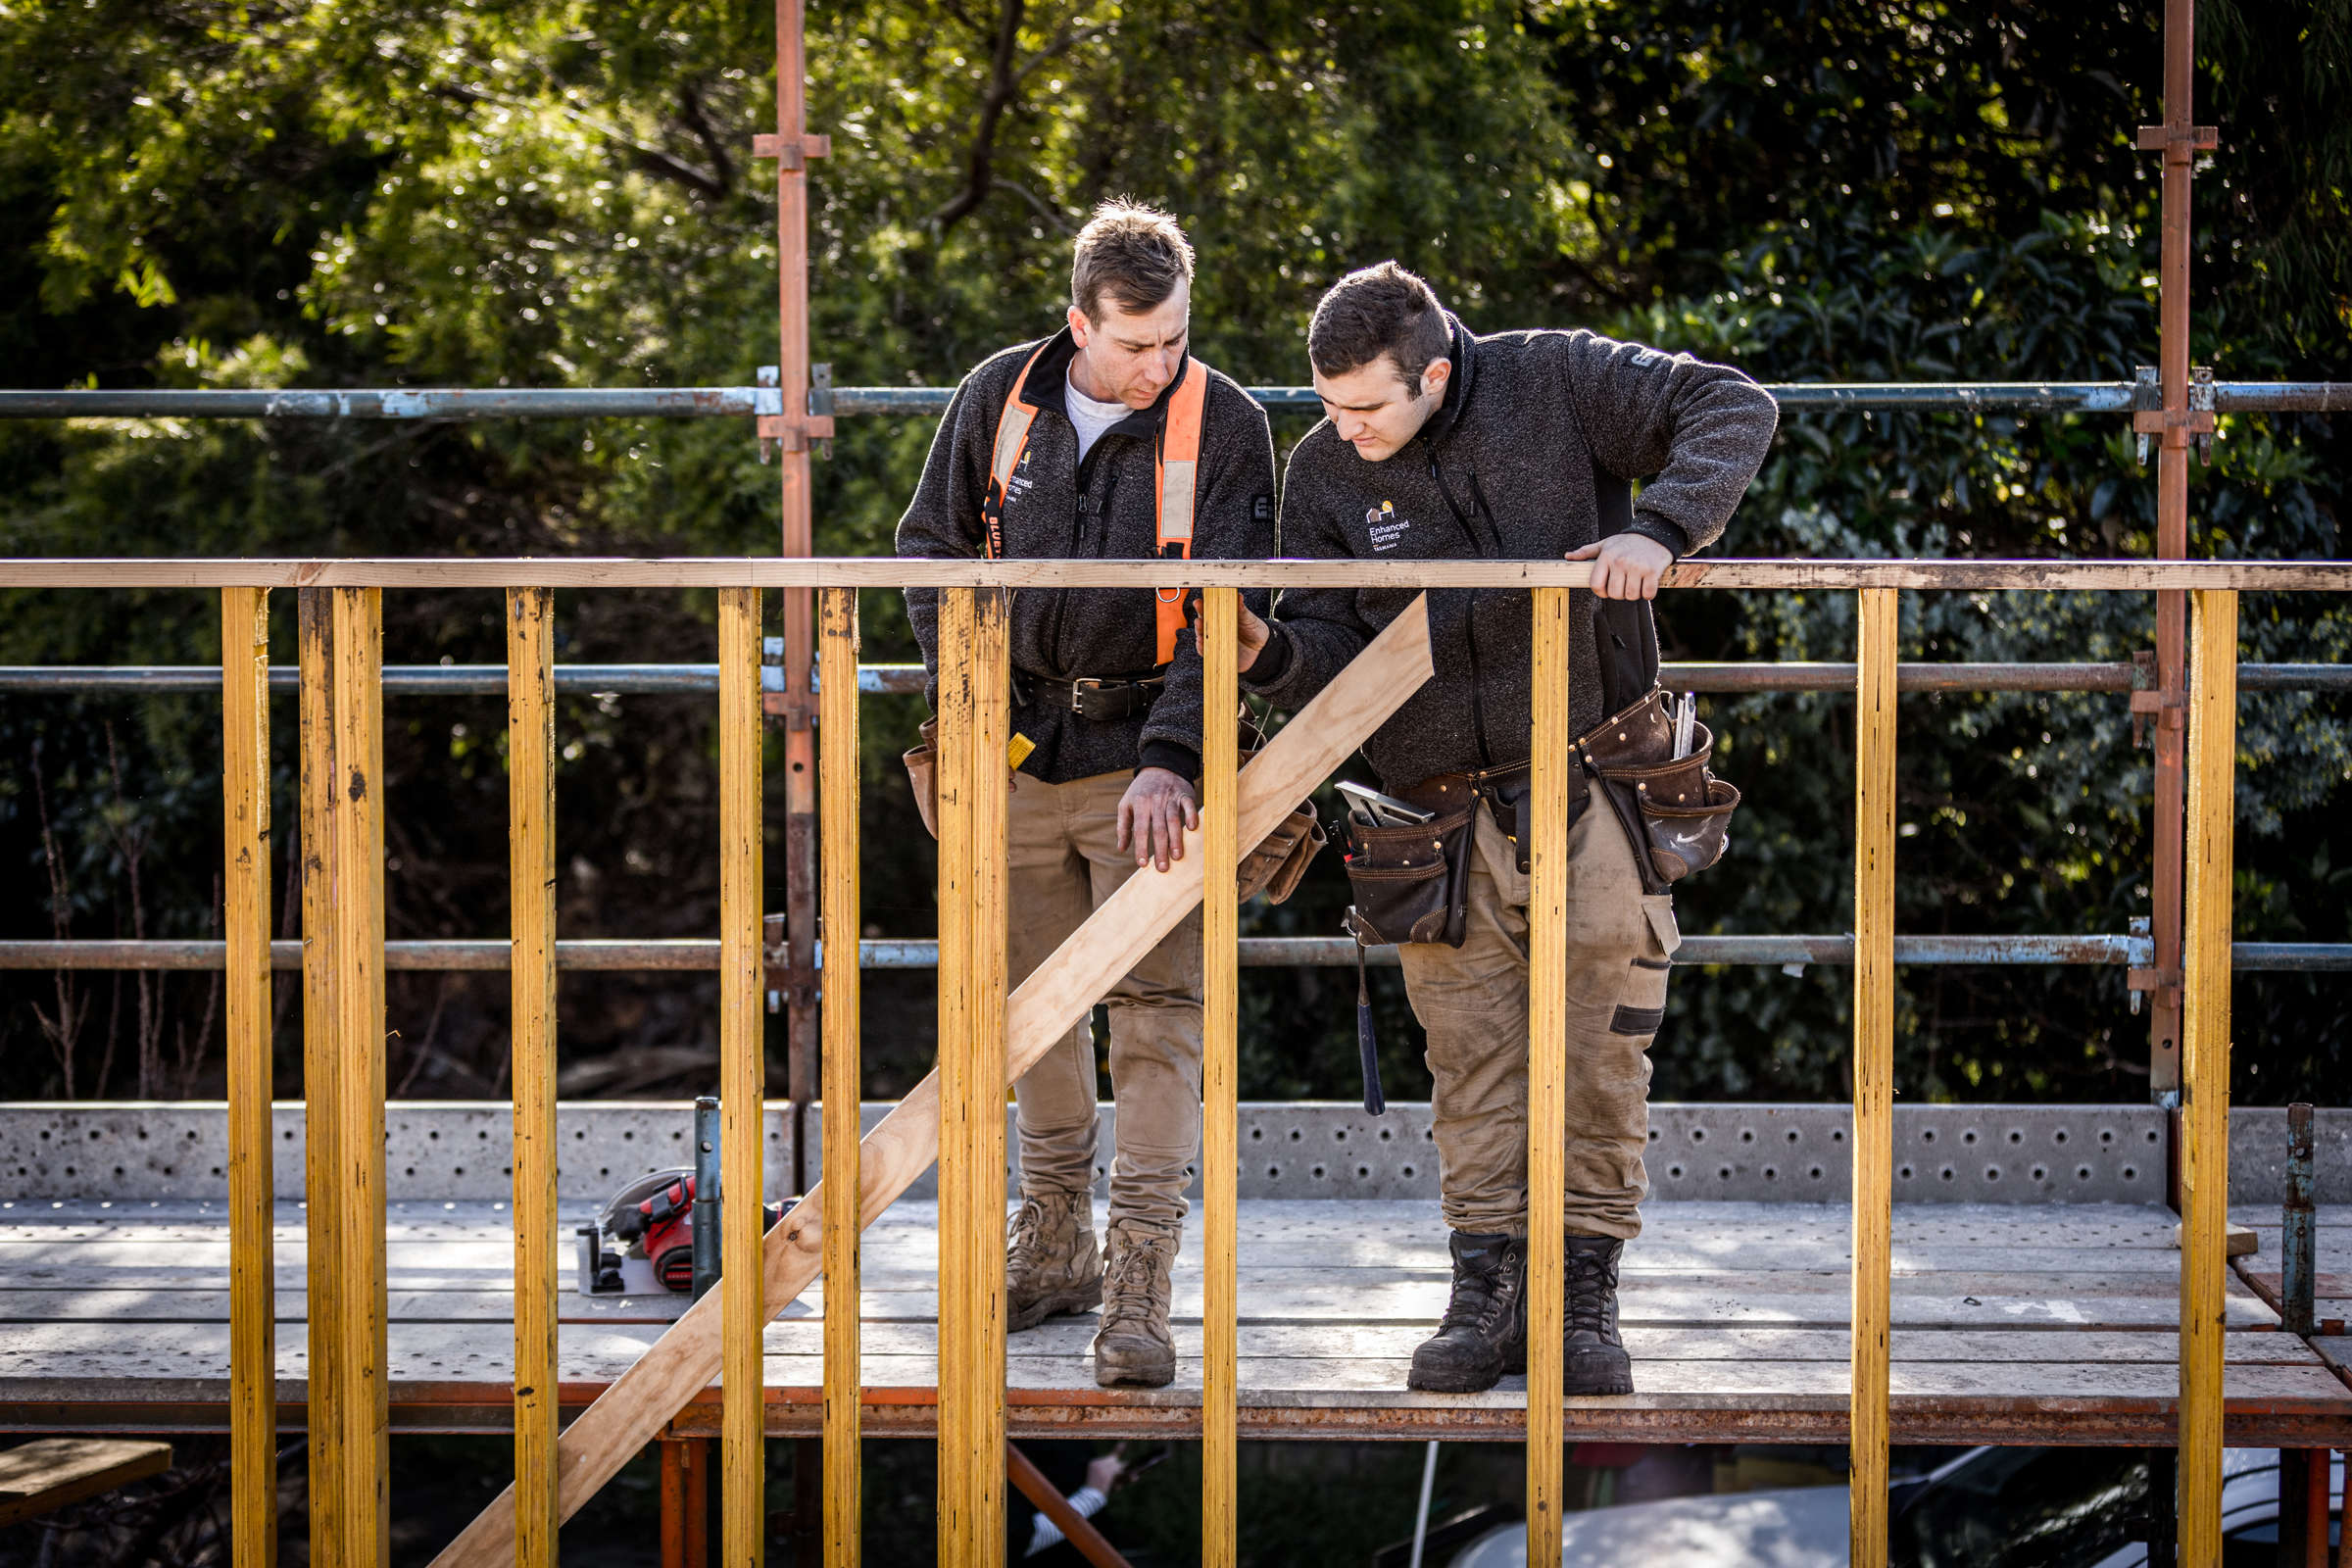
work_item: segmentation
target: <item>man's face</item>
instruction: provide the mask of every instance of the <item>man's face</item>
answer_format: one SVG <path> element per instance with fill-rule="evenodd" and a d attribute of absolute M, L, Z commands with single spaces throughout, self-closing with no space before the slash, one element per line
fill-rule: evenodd
<path fill-rule="evenodd" d="M 1099 298 L 1097 318 L 1091 319 L 1074 305 L 1067 315 L 1078 351 L 1073 367 L 1073 379 L 1080 393 L 1101 402 L 1119 402 L 1136 411 L 1150 408 L 1182 370 L 1188 351 L 1189 318 L 1189 286 L 1183 283 L 1160 305 L 1138 312 L 1127 312 L 1107 291 Z"/>
<path fill-rule="evenodd" d="M 1314 371 L 1313 383 L 1328 417 L 1342 439 L 1351 444 L 1366 462 L 1384 462 L 1409 442 L 1442 402 L 1450 368 L 1449 360 L 1435 360 L 1424 369 L 1420 393 L 1411 391 L 1392 355 L 1384 354 L 1368 364 L 1337 376 Z"/>

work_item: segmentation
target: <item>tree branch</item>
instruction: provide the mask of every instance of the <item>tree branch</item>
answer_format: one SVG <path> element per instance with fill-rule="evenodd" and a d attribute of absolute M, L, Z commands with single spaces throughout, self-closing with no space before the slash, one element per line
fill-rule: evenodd
<path fill-rule="evenodd" d="M 939 233 L 978 209 L 992 186 L 995 138 L 1001 119 L 1017 92 L 1020 77 L 1013 62 L 1020 24 L 1025 11 L 1025 0 L 1000 0 L 998 26 L 989 86 L 983 96 L 970 149 L 966 157 L 966 181 L 962 190 L 928 217 L 928 223 Z"/>

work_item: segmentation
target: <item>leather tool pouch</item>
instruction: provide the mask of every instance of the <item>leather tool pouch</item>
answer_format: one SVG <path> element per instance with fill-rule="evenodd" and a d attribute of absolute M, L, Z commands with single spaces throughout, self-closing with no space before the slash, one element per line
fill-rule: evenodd
<path fill-rule="evenodd" d="M 1668 694 L 1658 686 L 1659 652 L 1651 604 L 1643 600 L 1595 600 L 1592 605 L 1592 627 L 1608 717 L 1574 744 L 1592 789 L 1604 798 L 1628 835 L 1647 895 L 1663 894 L 1684 876 L 1714 864 L 1727 850 L 1729 818 L 1740 800 L 1739 790 L 1711 774 L 1712 731 L 1694 723 L 1690 755 L 1673 759 L 1673 714 Z M 1625 532 L 1633 522 L 1631 484 L 1595 465 L 1594 481 L 1602 536 Z"/>
<path fill-rule="evenodd" d="M 1310 806 L 1301 806 L 1289 814 L 1264 841 L 1244 855 L 1239 869 L 1239 899 L 1244 902 L 1262 892 L 1270 904 L 1282 904 L 1296 890 L 1312 860 L 1327 842 L 1327 835 Z"/>
<path fill-rule="evenodd" d="M 1346 868 L 1354 901 L 1346 924 L 1360 946 L 1441 942 L 1458 949 L 1465 939 L 1468 858 L 1473 841 L 1473 812 L 1478 808 L 1474 802 L 1427 823 L 1403 827 L 1370 826 L 1347 816 L 1340 820 L 1346 851 Z"/>
<path fill-rule="evenodd" d="M 1727 850 L 1729 820 L 1740 800 L 1739 790 L 1711 774 L 1712 733 L 1703 723 L 1694 723 L 1690 754 L 1672 758 L 1673 723 L 1667 694 L 1659 688 L 1613 716 L 1574 743 L 1592 787 L 1603 797 L 1629 837 L 1647 894 L 1663 894 L 1685 876 L 1714 864 Z"/>
<path fill-rule="evenodd" d="M 921 722 L 918 733 L 921 744 L 903 753 L 903 760 L 918 813 L 926 830 L 935 840 L 937 836 L 937 719 L 928 716 Z"/>

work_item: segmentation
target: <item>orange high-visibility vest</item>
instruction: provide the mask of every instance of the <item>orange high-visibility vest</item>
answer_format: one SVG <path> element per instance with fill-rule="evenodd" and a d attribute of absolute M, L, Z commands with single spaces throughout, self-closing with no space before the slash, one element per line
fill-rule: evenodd
<path fill-rule="evenodd" d="M 1194 533 L 1195 500 L 1207 374 L 1189 354 L 1179 379 L 1168 399 L 1155 456 L 1157 551 L 1162 559 L 1189 559 Z M 1011 385 L 996 432 L 989 484 L 982 508 L 987 557 L 998 560 L 1004 549 L 1003 514 L 1011 477 L 1019 466 L 1038 408 L 1021 397 L 1026 379 L 1052 340 L 1034 352 Z M 1184 589 L 1155 589 L 1155 663 L 1164 665 L 1173 659 L 1177 634 L 1184 624 Z"/>

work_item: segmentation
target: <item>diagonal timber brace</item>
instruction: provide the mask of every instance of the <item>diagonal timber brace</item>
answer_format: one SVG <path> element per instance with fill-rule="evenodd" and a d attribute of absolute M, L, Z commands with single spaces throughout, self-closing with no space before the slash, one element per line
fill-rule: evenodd
<path fill-rule="evenodd" d="M 1425 597 L 1418 598 L 1279 733 L 1240 774 L 1240 843 L 1257 843 L 1433 674 Z M 1189 912 L 1200 898 L 1202 860 L 1196 851 L 1158 874 L 1138 874 L 1130 879 L 1007 999 L 1006 1076 L 1015 1080 Z M 694 1305 L 563 1433 L 559 1454 L 562 1517 L 569 1518 L 718 1373 L 721 1357 L 720 1296 L 715 1292 Z M 941 1124 L 937 1070 L 918 1084 L 861 1142 L 860 1224 L 870 1225 L 935 1160 Z M 764 1301 L 777 1314 L 818 1277 L 827 1196 L 821 1185 L 809 1192 L 764 1239 Z M 505 1568 L 514 1560 L 515 1496 L 512 1486 L 433 1560 L 432 1568 Z"/>

